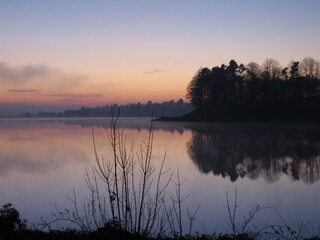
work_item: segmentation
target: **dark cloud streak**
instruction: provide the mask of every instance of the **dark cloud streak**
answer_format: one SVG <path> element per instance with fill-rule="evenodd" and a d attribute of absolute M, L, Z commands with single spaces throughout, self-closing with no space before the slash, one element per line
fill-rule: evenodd
<path fill-rule="evenodd" d="M 94 94 L 44 94 L 43 96 L 55 97 L 72 98 L 98 98 L 102 97 L 102 94 L 96 93 L 92 93 Z"/>
<path fill-rule="evenodd" d="M 38 90 L 32 89 L 21 89 L 23 90 L 17 89 L 10 89 L 7 91 L 17 93 L 31 93 L 40 92 Z"/>
<path fill-rule="evenodd" d="M 144 74 L 152 74 L 166 72 L 164 71 L 159 69 L 155 69 L 151 71 L 144 72 Z"/>
<path fill-rule="evenodd" d="M 69 99 L 76 98 L 98 98 L 103 97 L 103 95 L 99 93 L 91 93 L 87 94 L 37 94 L 37 95 L 50 97 L 67 98 L 71 98 Z M 39 92 L 39 90 L 33 89 L 10 89 L 7 91 L 15 93 L 35 93 Z"/>

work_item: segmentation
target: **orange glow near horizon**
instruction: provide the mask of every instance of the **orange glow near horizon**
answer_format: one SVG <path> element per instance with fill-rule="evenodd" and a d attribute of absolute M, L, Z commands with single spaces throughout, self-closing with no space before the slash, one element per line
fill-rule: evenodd
<path fill-rule="evenodd" d="M 60 108 L 66 105 L 66 110 L 71 106 L 88 106 L 93 107 L 114 104 L 122 105 L 139 102 L 143 104 L 150 100 L 153 102 L 161 102 L 173 100 L 185 99 L 185 90 L 188 83 L 191 79 L 194 71 L 190 72 L 173 70 L 172 69 L 164 70 L 154 69 L 150 68 L 150 71 L 144 71 L 141 67 L 136 69 L 130 68 L 124 72 L 114 69 L 109 72 L 108 70 L 97 69 L 96 73 L 83 74 L 76 74 L 66 73 L 60 70 L 45 66 L 43 70 L 40 69 L 37 76 L 37 65 L 28 65 L 27 68 L 34 68 L 35 74 L 27 79 L 17 78 L 11 77 L 13 81 L 7 81 L 3 82 L 0 92 L 0 104 L 4 104 L 14 106 L 23 105 L 60 106 Z M 13 76 L 23 73 L 24 66 L 19 67 L 7 64 L 7 68 L 9 72 L 11 71 Z M 46 71 L 44 76 L 41 75 L 42 71 Z"/>

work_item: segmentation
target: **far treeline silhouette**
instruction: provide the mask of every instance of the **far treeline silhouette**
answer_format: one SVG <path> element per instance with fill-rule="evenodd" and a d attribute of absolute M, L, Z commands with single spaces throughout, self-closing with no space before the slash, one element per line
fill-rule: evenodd
<path fill-rule="evenodd" d="M 57 113 L 53 112 L 40 112 L 34 115 L 30 113 L 25 113 L 20 116 L 23 117 L 110 117 L 114 115 L 112 114 L 117 114 L 119 109 L 121 117 L 152 117 L 169 116 L 174 117 L 183 115 L 193 110 L 194 108 L 192 104 L 184 102 L 181 98 L 177 101 L 172 100 L 170 101 L 165 101 L 161 103 L 154 103 L 151 101 L 149 101 L 145 104 L 138 103 L 134 103 L 123 105 L 114 104 L 110 105 L 101 106 L 93 108 L 91 107 L 82 107 L 78 109 L 72 110 L 66 110 L 62 112 Z"/>
<path fill-rule="evenodd" d="M 228 65 L 223 64 L 212 68 L 200 68 L 188 85 L 186 98 L 196 107 L 196 110 L 179 118 L 172 120 L 187 120 L 192 121 L 211 120 L 215 121 L 224 120 L 319 120 L 320 112 L 320 63 L 309 56 L 300 61 L 292 61 L 287 68 L 282 68 L 276 60 L 267 58 L 261 67 L 253 61 L 246 65 L 242 64 L 238 65 L 235 60 L 231 60 Z"/>

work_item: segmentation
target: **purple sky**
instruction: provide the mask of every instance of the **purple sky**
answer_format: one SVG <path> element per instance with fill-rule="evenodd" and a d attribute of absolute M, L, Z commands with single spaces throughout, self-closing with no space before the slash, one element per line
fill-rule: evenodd
<path fill-rule="evenodd" d="M 232 59 L 245 64 L 254 61 L 260 64 L 267 58 L 277 59 L 282 66 L 287 66 L 290 60 L 300 60 L 308 56 L 320 61 L 320 0 L 302 0 L 244 1 L 230 0 L 226 1 L 204 0 L 118 1 L 82 0 L 74 1 L 56 0 L 0 1 L 0 116 L 12 113 L 43 110 L 54 111 L 61 109 L 117 103 L 123 104 L 131 102 L 161 101 L 184 98 L 187 84 L 200 67 L 210 67 L 227 63 Z"/>

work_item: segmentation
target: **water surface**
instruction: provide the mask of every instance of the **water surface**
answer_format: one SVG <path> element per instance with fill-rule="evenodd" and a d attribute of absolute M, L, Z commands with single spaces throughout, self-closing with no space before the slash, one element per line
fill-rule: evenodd
<path fill-rule="evenodd" d="M 238 222 L 257 204 L 276 208 L 288 225 L 293 225 L 299 222 L 310 223 L 316 230 L 320 225 L 320 168 L 320 126 L 312 123 L 200 123 L 175 123 L 155 122 L 154 127 L 153 164 L 158 169 L 166 151 L 166 168 L 175 173 L 178 169 L 181 179 L 186 179 L 182 189 L 184 195 L 189 196 L 183 205 L 193 210 L 200 202 L 200 207 L 193 230 L 201 232 L 229 232 L 226 205 L 226 191 L 233 201 L 236 188 L 238 192 Z M 84 196 L 88 191 L 84 181 L 85 169 L 90 169 L 94 164 L 94 158 L 91 129 L 93 125 L 99 155 L 111 160 L 111 151 L 104 129 L 109 123 L 109 119 L 0 119 L 0 204 L 11 202 L 19 209 L 23 217 L 32 222 L 37 222 L 41 217 L 46 218 L 57 209 L 72 208 L 72 204 L 67 198 L 75 188 L 80 200 L 85 200 Z M 139 144 L 147 140 L 151 119 L 124 118 L 119 121 L 120 127 L 124 129 L 128 142 L 134 141 L 135 149 L 139 149 Z M 254 224 L 261 226 L 265 224 L 281 224 L 282 220 L 277 212 L 270 209 L 264 211 L 255 218 Z"/>

